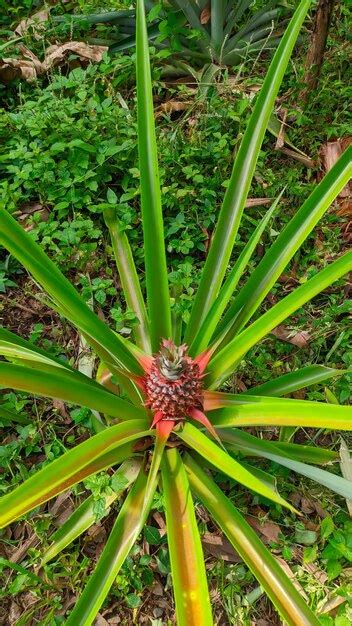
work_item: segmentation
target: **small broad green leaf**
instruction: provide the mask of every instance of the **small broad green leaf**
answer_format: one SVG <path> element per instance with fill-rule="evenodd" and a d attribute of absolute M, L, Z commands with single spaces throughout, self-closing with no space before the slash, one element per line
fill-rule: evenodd
<path fill-rule="evenodd" d="M 325 539 L 330 536 L 334 529 L 335 528 L 334 523 L 331 517 L 327 515 L 327 517 L 323 519 L 320 525 L 320 534 L 322 539 Z"/>
<path fill-rule="evenodd" d="M 158 545 L 160 542 L 161 538 L 159 530 L 155 527 L 146 525 L 143 531 L 143 533 L 145 538 L 147 542 L 151 545 Z"/>
<path fill-rule="evenodd" d="M 300 544 L 309 546 L 313 544 L 317 541 L 317 533 L 314 531 L 303 529 L 296 529 L 295 534 L 295 541 Z"/>

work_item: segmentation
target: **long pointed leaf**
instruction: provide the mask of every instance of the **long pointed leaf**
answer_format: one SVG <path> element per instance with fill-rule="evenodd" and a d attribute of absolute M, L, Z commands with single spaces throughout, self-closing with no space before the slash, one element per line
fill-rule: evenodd
<path fill-rule="evenodd" d="M 49 294 L 64 315 L 81 330 L 86 332 L 88 336 L 94 337 L 96 343 L 100 345 L 120 367 L 139 373 L 140 369 L 136 360 L 128 349 L 125 343 L 95 315 L 71 284 L 38 245 L 4 209 L 0 209 L 0 243 L 12 253 L 25 267 Z M 105 363 L 109 360 L 104 358 Z"/>
<path fill-rule="evenodd" d="M 191 487 L 212 515 L 219 526 L 247 565 L 270 598 L 282 617 L 289 626 L 319 626 L 320 622 L 308 606 L 278 563 L 260 540 L 254 531 L 235 507 L 214 482 L 196 463 L 190 456 L 186 455 L 185 464 Z"/>
<path fill-rule="evenodd" d="M 253 395 L 279 397 L 319 383 L 334 377 L 344 376 L 349 370 L 342 370 L 331 368 L 321 365 L 310 365 L 268 381 L 255 387 L 245 391 L 246 395 Z"/>
<path fill-rule="evenodd" d="M 48 364 L 45 371 L 4 362 L 0 362 L 0 388 L 10 388 L 45 397 L 63 400 L 70 403 L 77 404 L 124 420 L 146 417 L 145 409 L 137 407 L 122 399 L 108 391 L 102 386 L 87 377 L 85 382 L 68 370 L 60 370 L 54 366 L 50 372 Z"/>
<path fill-rule="evenodd" d="M 213 388 L 218 386 L 227 378 L 249 349 L 257 343 L 283 321 L 315 296 L 352 269 L 352 252 L 348 252 L 334 262 L 330 264 L 271 308 L 257 320 L 231 341 L 212 359 L 209 366 L 210 373 L 206 383 Z"/>
<path fill-rule="evenodd" d="M 340 476 L 333 474 L 321 469 L 304 463 L 300 461 L 294 460 L 274 453 L 266 448 L 261 451 L 261 456 L 277 463 L 311 479 L 326 487 L 345 498 L 352 498 L 352 482 L 345 479 Z M 222 430 L 222 439 L 226 442 L 228 449 L 232 449 L 231 440 L 232 442 L 232 434 L 231 430 Z M 236 442 L 233 447 L 236 451 L 238 448 Z M 250 443 L 247 449 L 250 450 Z"/>
<path fill-rule="evenodd" d="M 149 325 L 144 301 L 130 245 L 126 233 L 123 229 L 118 219 L 114 209 L 106 209 L 104 212 L 104 218 L 110 232 L 111 241 L 118 271 L 126 301 L 128 307 L 135 312 L 139 324 L 132 329 L 137 343 L 145 352 L 150 352 Z"/>
<path fill-rule="evenodd" d="M 87 498 L 53 534 L 50 538 L 50 545 L 41 559 L 40 566 L 41 567 L 52 559 L 90 527 L 96 520 L 94 509 L 95 500 L 93 494 Z M 142 459 L 130 459 L 122 463 L 113 476 L 120 475 L 125 479 L 122 489 L 113 492 L 105 497 L 105 514 L 108 512 L 111 505 L 118 497 L 122 490 L 126 489 L 136 478 L 141 468 Z"/>
<path fill-rule="evenodd" d="M 211 421 L 216 428 L 229 427 L 237 427 L 261 425 L 280 426 L 296 426 L 342 430 L 352 430 L 352 407 L 304 401 L 288 401 L 284 402 L 273 399 L 270 403 L 248 403 L 220 409 L 211 412 Z"/>
<path fill-rule="evenodd" d="M 298 461 L 319 464 L 328 463 L 337 459 L 337 452 L 327 449 L 325 449 L 314 446 L 303 445 L 291 443 L 283 443 L 279 441 L 260 439 L 242 430 L 235 428 L 229 429 L 222 429 L 221 433 L 225 433 L 226 441 L 230 441 L 233 447 L 242 454 L 261 457 L 265 456 L 265 452 Z"/>
<path fill-rule="evenodd" d="M 144 420 L 134 420 L 127 423 L 119 424 L 110 428 L 106 429 L 70 450 L 47 466 L 43 468 L 9 493 L 2 497 L 0 501 L 0 528 L 7 525 L 29 511 L 82 480 L 89 475 L 105 468 L 109 460 L 110 464 L 122 462 L 128 449 L 123 448 L 124 444 L 127 444 L 150 433 Z M 119 452 L 119 447 L 122 447 L 122 459 Z M 116 453 L 116 461 L 113 460 Z"/>
<path fill-rule="evenodd" d="M 218 329 L 218 334 L 236 317 L 233 326 L 226 336 L 227 340 L 237 334 L 260 305 L 290 260 L 308 236 L 339 193 L 344 187 L 351 176 L 352 170 L 352 147 L 347 149 L 334 166 L 317 186 L 269 249 L 237 296 L 235 301 L 229 309 Z"/>
<path fill-rule="evenodd" d="M 199 532 L 196 521 L 194 507 L 186 473 L 180 455 L 176 448 L 166 451 L 162 465 L 162 478 L 169 550 L 170 556 L 172 577 L 176 608 L 177 623 L 181 625 L 194 626 L 212 626 L 213 622 L 203 554 Z"/>
<path fill-rule="evenodd" d="M 138 477 L 122 507 L 96 567 L 75 607 L 66 622 L 66 626 L 90 626 L 93 622 L 110 589 L 119 571 L 142 529 L 149 512 L 157 483 L 156 478 L 150 487 L 148 497 L 146 497 L 147 479 L 143 466 Z"/>
<path fill-rule="evenodd" d="M 140 172 L 141 200 L 143 223 L 145 263 L 148 307 L 152 348 L 155 352 L 159 349 L 161 339 L 171 337 L 171 315 L 165 249 L 158 164 L 155 131 L 148 42 L 143 0 L 137 0 L 136 42 L 137 50 L 137 102 L 138 124 L 138 141 Z"/>
<path fill-rule="evenodd" d="M 234 292 L 243 273 L 267 225 L 281 198 L 282 192 L 271 206 L 254 231 L 246 245 L 235 263 L 221 289 L 218 296 L 211 307 L 200 328 L 189 350 L 190 354 L 197 354 L 207 347 L 219 321 Z"/>
<path fill-rule="evenodd" d="M 187 329 L 185 340 L 188 345 L 192 342 L 200 325 L 207 314 L 219 291 L 231 254 L 255 168 L 260 149 L 275 100 L 300 29 L 309 7 L 311 0 L 302 0 L 293 17 L 283 37 L 271 63 L 240 146 L 235 162 L 229 185 L 226 192 L 214 236 L 203 271 Z"/>
<path fill-rule="evenodd" d="M 189 423 L 185 423 L 184 428 L 176 433 L 187 445 L 193 449 L 215 467 L 236 481 L 257 493 L 280 505 L 293 510 L 293 507 L 266 485 L 259 480 L 247 470 L 239 463 L 233 459 L 217 445 L 213 442 L 198 429 Z"/>

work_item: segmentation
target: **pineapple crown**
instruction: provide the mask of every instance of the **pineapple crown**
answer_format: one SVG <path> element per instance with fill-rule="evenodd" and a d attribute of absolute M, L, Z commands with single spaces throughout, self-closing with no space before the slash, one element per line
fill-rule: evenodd
<path fill-rule="evenodd" d="M 189 364 L 189 357 L 186 356 L 187 352 L 187 346 L 184 344 L 180 346 L 176 346 L 171 340 L 167 340 L 163 339 L 159 354 L 156 358 L 159 370 L 164 378 L 171 381 L 176 381 L 187 368 Z"/>

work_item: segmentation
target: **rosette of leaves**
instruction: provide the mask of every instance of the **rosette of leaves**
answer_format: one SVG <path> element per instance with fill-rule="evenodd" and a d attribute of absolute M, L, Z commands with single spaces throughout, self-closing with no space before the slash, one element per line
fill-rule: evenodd
<path fill-rule="evenodd" d="M 238 1 L 218 0 L 172 0 L 165 2 L 151 0 L 145 3 L 148 13 L 148 38 L 153 41 L 157 48 L 168 49 L 172 52 L 172 63 L 176 55 L 178 61 L 187 60 L 198 66 L 211 62 L 231 66 L 236 65 L 249 56 L 267 49 L 274 49 L 280 40 L 288 11 L 286 3 L 273 0 L 261 9 L 255 8 L 253 0 Z M 91 41 L 108 45 L 110 53 L 126 50 L 135 45 L 136 18 L 134 9 L 127 9 L 95 14 L 57 16 L 52 18 L 54 23 L 66 23 L 76 29 L 81 27 L 90 28 L 110 24 L 110 31 L 106 31 L 107 39 L 94 37 Z M 104 36 L 104 30 L 100 34 Z"/>
<path fill-rule="evenodd" d="M 265 426 L 352 430 L 352 409 L 346 406 L 283 398 L 286 394 L 344 373 L 338 370 L 312 364 L 238 394 L 218 391 L 249 350 L 294 312 L 352 269 L 352 252 L 341 255 L 260 315 L 257 310 L 285 267 L 349 179 L 351 168 L 351 149 L 344 154 L 306 200 L 257 265 L 245 285 L 237 290 L 238 282 L 277 203 L 278 198 L 253 233 L 241 255 L 227 273 L 231 254 L 267 124 L 290 56 L 310 4 L 309 0 L 301 1 L 279 45 L 256 102 L 235 161 L 188 323 L 183 326 L 174 314 L 170 304 L 155 134 L 147 33 L 143 0 L 139 0 L 137 15 L 137 61 L 138 134 L 146 287 L 146 300 L 142 292 L 127 237 L 113 212 L 105 215 L 127 304 L 140 322 L 134 329 L 134 343 L 115 334 L 85 303 L 75 289 L 18 223 L 5 210 L 0 211 L 0 243 L 16 257 L 48 294 L 48 303 L 74 326 L 96 354 L 100 362 L 95 380 L 3 328 L 0 332 L 0 386 L 87 407 L 94 412 L 98 432 L 37 472 L 2 498 L 0 506 L 0 526 L 6 526 L 86 478 L 108 468 L 115 468 L 116 483 L 130 488 L 91 578 L 68 618 L 67 625 L 90 625 L 103 603 L 120 568 L 144 526 L 157 488 L 163 493 L 177 620 L 179 625 L 198 626 L 214 623 L 193 499 L 200 500 L 258 580 L 286 624 L 313 626 L 320 622 L 275 559 L 211 476 L 214 469 L 278 506 L 292 508 L 258 469 L 242 460 L 247 457 L 263 457 L 314 480 L 346 498 L 352 498 L 351 482 L 316 466 L 334 459 L 334 453 L 323 448 L 264 440 L 246 432 L 242 427 Z M 94 520 L 94 503 L 88 498 L 53 536 L 44 563 L 82 533 Z"/>

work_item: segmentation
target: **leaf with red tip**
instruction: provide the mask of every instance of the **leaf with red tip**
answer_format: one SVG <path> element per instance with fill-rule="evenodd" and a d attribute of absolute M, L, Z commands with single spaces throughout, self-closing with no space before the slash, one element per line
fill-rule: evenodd
<path fill-rule="evenodd" d="M 208 349 L 199 354 L 194 360 L 197 364 L 199 368 L 200 374 L 203 374 L 211 358 L 214 351 L 214 348 L 208 348 Z"/>
<path fill-rule="evenodd" d="M 164 415 L 159 411 L 155 413 L 151 426 L 151 428 L 153 428 L 163 419 Z"/>
<path fill-rule="evenodd" d="M 201 411 L 198 409 L 194 408 L 189 412 L 189 416 L 196 421 L 202 424 L 208 431 L 216 441 L 218 441 L 222 446 L 220 438 L 213 426 L 210 422 L 206 415 Z"/>
<path fill-rule="evenodd" d="M 164 439 L 166 442 L 171 432 L 175 425 L 175 421 L 171 420 L 160 420 L 156 425 L 157 436 L 157 440 L 159 440 L 159 438 L 162 442 Z"/>

